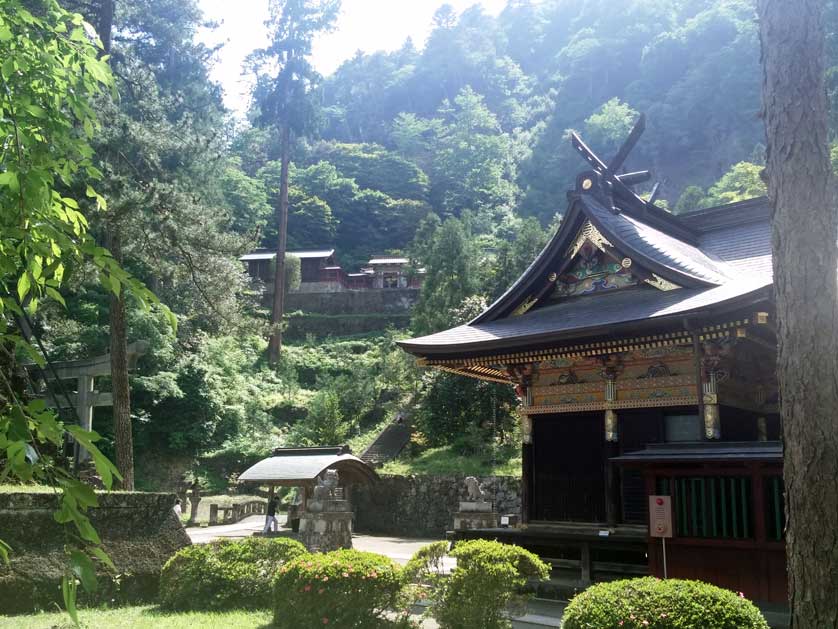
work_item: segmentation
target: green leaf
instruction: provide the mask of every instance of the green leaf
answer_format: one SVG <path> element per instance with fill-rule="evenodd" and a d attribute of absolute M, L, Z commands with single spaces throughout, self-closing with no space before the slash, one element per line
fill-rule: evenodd
<path fill-rule="evenodd" d="M 25 105 L 26 112 L 27 111 L 33 116 L 39 118 L 43 118 L 46 114 L 45 110 L 41 107 L 33 104 Z"/>
<path fill-rule="evenodd" d="M 9 187 L 11 191 L 15 193 L 19 191 L 20 188 L 17 173 L 13 171 L 6 171 L 1 173 L 0 174 L 0 186 L 5 185 Z"/>
<path fill-rule="evenodd" d="M 11 551 L 11 547 L 6 543 L 2 540 L 0 540 L 0 557 L 7 566 L 10 564 L 9 557 L 9 551 Z"/>
<path fill-rule="evenodd" d="M 71 481 L 64 486 L 64 491 L 70 493 L 75 501 L 84 508 L 94 507 L 98 506 L 98 499 L 93 488 L 79 481 Z"/>
<path fill-rule="evenodd" d="M 92 139 L 94 135 L 94 131 L 93 126 L 89 118 L 85 118 L 83 122 L 83 128 L 85 133 L 87 137 Z"/>
<path fill-rule="evenodd" d="M 80 580 L 85 591 L 92 592 L 96 590 L 97 586 L 97 580 L 95 566 L 90 558 L 85 554 L 79 550 L 72 550 L 70 553 L 70 564 L 72 572 Z"/>
<path fill-rule="evenodd" d="M 113 562 L 107 553 L 100 547 L 95 547 L 91 549 L 92 554 L 111 570 L 116 573 L 116 568 Z"/>
<path fill-rule="evenodd" d="M 66 575 L 62 577 L 61 584 L 62 596 L 64 604 L 68 614 L 73 621 L 76 627 L 80 627 L 76 605 L 76 593 L 77 587 L 75 577 L 71 578 Z"/>
<path fill-rule="evenodd" d="M 30 292 L 31 288 L 31 280 L 28 272 L 24 272 L 19 278 L 17 284 L 17 292 L 19 300 L 22 302 L 25 300 L 26 295 Z"/>
<path fill-rule="evenodd" d="M 0 42 L 7 42 L 11 40 L 13 36 L 11 30 L 8 26 L 4 25 L 5 26 L 0 26 Z"/>
<path fill-rule="evenodd" d="M 66 303 L 62 295 L 54 288 L 47 286 L 46 289 L 46 293 L 55 300 L 62 304 L 66 309 Z"/>

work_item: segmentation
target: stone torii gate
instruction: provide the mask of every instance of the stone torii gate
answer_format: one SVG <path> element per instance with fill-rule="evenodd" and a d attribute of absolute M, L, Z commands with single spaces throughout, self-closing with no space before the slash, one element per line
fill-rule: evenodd
<path fill-rule="evenodd" d="M 101 392 L 95 389 L 95 377 L 111 375 L 110 354 L 106 353 L 97 357 L 54 363 L 53 368 L 58 380 L 76 380 L 76 392 L 64 395 L 57 391 L 51 391 L 43 398 L 54 408 L 75 408 L 81 427 L 87 430 L 92 430 L 93 409 L 97 406 L 112 406 L 112 396 L 111 392 Z M 135 341 L 127 346 L 128 368 L 134 370 L 139 357 L 146 353 L 149 345 L 148 341 Z M 89 453 L 76 443 L 77 460 L 81 462 L 89 459 Z"/>

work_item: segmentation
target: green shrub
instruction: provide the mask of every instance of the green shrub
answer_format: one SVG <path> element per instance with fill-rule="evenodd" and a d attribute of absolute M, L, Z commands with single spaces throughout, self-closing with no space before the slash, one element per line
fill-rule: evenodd
<path fill-rule="evenodd" d="M 306 553 L 305 547 L 295 540 L 283 538 L 266 538 L 252 537 L 239 541 L 223 541 L 191 546 L 180 550 L 166 563 L 161 573 L 160 588 L 160 605 L 166 609 L 189 610 L 243 608 L 271 608 L 273 578 L 279 568 L 288 561 Z"/>
<path fill-rule="evenodd" d="M 768 625 L 757 608 L 741 595 L 703 582 L 672 579 L 662 580 L 650 577 L 596 584 L 574 598 L 564 612 L 563 629 L 716 629 L 768 629 Z"/>
<path fill-rule="evenodd" d="M 327 625 L 344 629 L 358 628 L 363 629 L 394 626 L 392 622 L 384 619 L 384 613 L 400 608 L 403 583 L 400 567 L 387 557 L 373 553 L 344 549 L 322 554 L 304 555 L 289 562 L 279 570 L 274 583 L 274 625 L 279 629 L 295 629 Z"/>
<path fill-rule="evenodd" d="M 457 565 L 447 579 L 435 580 L 431 612 L 443 629 L 494 629 L 511 626 L 504 613 L 507 608 L 523 610 L 527 597 L 521 592 L 529 579 L 545 579 L 549 574 L 549 567 L 533 554 L 520 547 L 487 540 L 475 540 L 458 544 L 449 554 L 457 559 Z M 433 553 L 428 553 L 428 559 L 433 559 Z"/>

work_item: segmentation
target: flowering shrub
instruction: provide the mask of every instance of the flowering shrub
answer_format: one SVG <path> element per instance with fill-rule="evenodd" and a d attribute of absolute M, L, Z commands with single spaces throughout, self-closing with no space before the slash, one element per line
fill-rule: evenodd
<path fill-rule="evenodd" d="M 504 613 L 510 607 L 522 607 L 528 597 L 521 592 L 529 579 L 545 579 L 549 574 L 549 567 L 535 555 L 518 546 L 483 540 L 475 540 L 457 544 L 449 554 L 457 559 L 457 565 L 448 578 L 432 581 L 433 587 L 431 612 L 443 629 L 495 629 L 511 626 Z"/>
<path fill-rule="evenodd" d="M 186 547 L 177 552 L 165 565 L 161 573 L 160 588 L 160 605 L 165 608 L 181 610 L 243 608 L 271 608 L 273 578 L 277 571 L 285 562 L 306 553 L 305 547 L 296 540 L 281 538 L 261 538 L 253 537 L 239 541 L 223 541 Z"/>
<path fill-rule="evenodd" d="M 385 618 L 385 613 L 400 607 L 403 582 L 400 567 L 387 557 L 373 553 L 344 549 L 322 554 L 303 555 L 288 563 L 279 570 L 274 583 L 274 626 L 280 629 L 295 629 L 328 626 L 344 629 L 368 629 L 394 626 L 392 621 Z"/>
<path fill-rule="evenodd" d="M 647 577 L 593 585 L 573 599 L 564 612 L 563 629 L 676 629 L 768 629 L 768 625 L 758 609 L 742 595 L 703 582 L 672 579 L 666 580 Z"/>

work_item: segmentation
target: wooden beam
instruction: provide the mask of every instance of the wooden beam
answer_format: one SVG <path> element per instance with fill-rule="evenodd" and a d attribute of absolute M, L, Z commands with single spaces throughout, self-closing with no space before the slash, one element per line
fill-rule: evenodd
<path fill-rule="evenodd" d="M 645 114 L 641 114 L 630 133 L 617 153 L 608 165 L 608 169 L 614 174 L 623 164 L 645 130 L 646 119 Z"/>
<path fill-rule="evenodd" d="M 651 173 L 648 169 L 647 170 L 639 171 L 622 174 L 615 176 L 619 181 L 628 186 L 632 186 L 641 183 L 645 182 L 651 179 Z"/>

